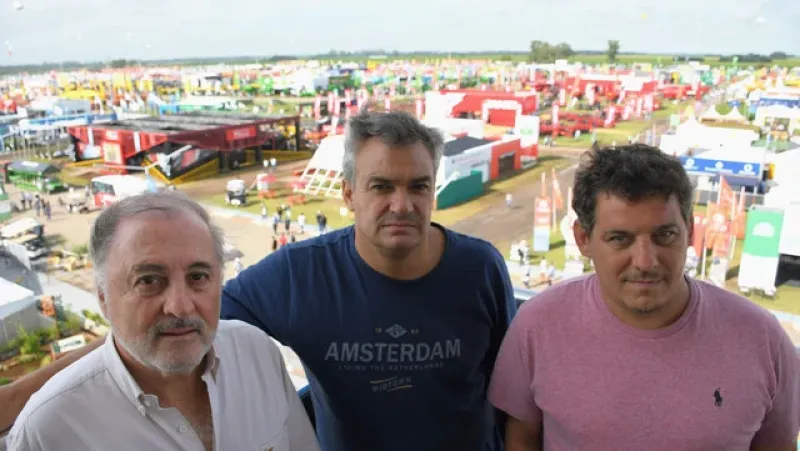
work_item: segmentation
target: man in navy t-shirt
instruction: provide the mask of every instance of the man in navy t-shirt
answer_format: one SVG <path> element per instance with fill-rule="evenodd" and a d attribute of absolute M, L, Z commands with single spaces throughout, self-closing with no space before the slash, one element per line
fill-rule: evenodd
<path fill-rule="evenodd" d="M 364 113 L 349 120 L 343 163 L 343 198 L 355 215 L 356 225 L 282 248 L 240 274 L 223 289 L 222 318 L 239 319 L 259 327 L 295 351 L 304 363 L 311 389 L 319 438 L 324 451 L 477 451 L 502 449 L 495 410 L 487 403 L 486 392 L 498 349 L 516 308 L 507 268 L 501 254 L 487 242 L 452 232 L 430 221 L 434 198 L 435 176 L 443 144 L 440 134 L 402 112 Z"/>

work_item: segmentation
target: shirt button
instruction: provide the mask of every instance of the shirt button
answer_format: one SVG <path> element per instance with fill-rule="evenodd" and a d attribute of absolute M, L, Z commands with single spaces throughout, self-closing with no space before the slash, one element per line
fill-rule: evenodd
<path fill-rule="evenodd" d="M 178 431 L 182 434 L 187 432 L 187 427 L 183 424 L 179 426 Z"/>

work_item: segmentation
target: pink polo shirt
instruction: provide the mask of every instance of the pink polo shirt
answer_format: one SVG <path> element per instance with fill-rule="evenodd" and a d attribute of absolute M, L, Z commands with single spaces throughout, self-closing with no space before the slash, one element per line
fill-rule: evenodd
<path fill-rule="evenodd" d="M 691 299 L 685 312 L 674 324 L 660 330 L 639 330 L 625 324 L 610 312 L 600 295 L 597 277 L 590 275 L 557 284 L 523 305 L 512 323 L 500 350 L 488 395 L 493 405 L 519 420 L 543 424 L 544 450 L 636 450 L 661 451 L 704 450 L 747 451 L 752 443 L 795 449 L 800 425 L 800 362 L 786 333 L 768 311 L 739 296 L 700 281 L 691 280 Z"/>

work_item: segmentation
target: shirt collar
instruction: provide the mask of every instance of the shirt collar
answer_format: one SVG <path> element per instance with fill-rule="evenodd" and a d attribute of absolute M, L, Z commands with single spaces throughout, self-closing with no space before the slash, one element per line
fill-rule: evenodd
<path fill-rule="evenodd" d="M 118 387 L 129 401 L 138 409 L 140 413 L 144 414 L 146 408 L 151 406 L 145 402 L 147 398 L 153 398 L 158 399 L 153 395 L 144 393 L 123 362 L 115 346 L 112 332 L 110 331 L 107 335 L 104 345 L 104 357 L 107 367 L 112 378 Z M 216 339 L 204 361 L 205 367 L 202 377 L 206 381 L 209 377 L 215 381 L 220 367 L 220 359 L 219 354 L 216 349 Z"/>

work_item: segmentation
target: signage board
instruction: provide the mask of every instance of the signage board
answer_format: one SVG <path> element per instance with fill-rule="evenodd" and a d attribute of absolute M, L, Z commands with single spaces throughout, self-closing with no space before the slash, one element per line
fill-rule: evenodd
<path fill-rule="evenodd" d="M 552 214 L 550 202 L 549 198 L 545 196 L 536 197 L 534 216 L 533 239 L 533 252 L 546 252 L 550 250 L 551 218 Z"/>
<path fill-rule="evenodd" d="M 256 136 L 256 128 L 252 126 L 240 128 L 230 129 L 226 131 L 226 139 L 229 141 L 252 138 Z"/>
<path fill-rule="evenodd" d="M 762 173 L 762 164 L 754 162 L 744 162 L 720 160 L 697 158 L 684 155 L 679 157 L 681 163 L 687 172 L 707 174 L 728 174 L 742 176 L 760 177 Z"/>

